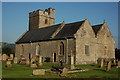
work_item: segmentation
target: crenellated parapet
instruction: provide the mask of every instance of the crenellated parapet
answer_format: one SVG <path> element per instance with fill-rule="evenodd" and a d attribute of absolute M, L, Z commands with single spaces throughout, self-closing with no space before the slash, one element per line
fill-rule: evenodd
<path fill-rule="evenodd" d="M 41 28 L 47 26 L 49 26 L 54 24 L 55 16 L 54 18 L 55 10 L 56 9 L 51 8 L 47 8 L 49 9 L 41 10 L 40 9 L 29 13 L 29 30 L 36 29 L 37 28 Z"/>

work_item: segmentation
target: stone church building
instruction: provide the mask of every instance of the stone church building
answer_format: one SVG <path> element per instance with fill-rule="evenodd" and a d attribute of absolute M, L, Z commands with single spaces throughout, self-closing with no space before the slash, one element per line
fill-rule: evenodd
<path fill-rule="evenodd" d="M 55 20 L 55 15 L 54 17 L 55 11 L 55 9 L 51 8 L 49 8 L 44 10 L 40 10 L 34 11 L 29 13 L 29 30 L 24 33 L 23 34 L 16 42 L 16 57 L 20 58 L 22 56 L 26 58 L 26 59 L 30 59 L 39 55 L 40 55 L 44 58 L 42 59 L 45 60 L 45 57 L 50 57 L 50 61 L 53 62 L 57 62 L 60 60 L 61 60 L 66 63 L 69 63 L 71 54 L 73 54 L 74 58 L 74 64 L 88 64 L 97 63 L 98 58 L 115 58 L 115 41 L 107 25 L 106 21 L 105 21 L 101 24 L 95 25 L 91 25 L 88 19 L 81 21 L 70 23 L 63 22 L 59 24 L 54 24 Z"/>

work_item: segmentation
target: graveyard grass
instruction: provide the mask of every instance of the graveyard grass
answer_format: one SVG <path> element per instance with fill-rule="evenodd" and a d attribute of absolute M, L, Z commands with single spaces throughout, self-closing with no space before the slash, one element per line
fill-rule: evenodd
<path fill-rule="evenodd" d="M 94 69 L 93 71 L 89 71 L 81 72 L 70 73 L 66 74 L 68 76 L 62 76 L 60 77 L 59 74 L 47 73 L 45 75 L 37 76 L 32 75 L 32 70 L 35 69 L 36 69 L 36 68 L 31 68 L 25 65 L 19 64 L 13 64 L 12 67 L 7 68 L 6 66 L 5 68 L 5 63 L 3 63 L 2 66 L 2 77 L 4 78 L 116 78 L 120 77 L 118 75 L 118 70 L 120 70 L 120 68 L 112 68 L 110 72 L 106 72 L 105 70 L 106 70 L 105 66 L 104 68 L 99 68 L 98 65 L 75 65 L 76 67 L 81 68 Z M 39 67 L 37 69 L 51 69 L 51 66 L 54 65 L 59 65 L 56 63 L 44 63 L 43 66 Z M 67 65 L 63 64 L 66 66 L 69 66 Z"/>

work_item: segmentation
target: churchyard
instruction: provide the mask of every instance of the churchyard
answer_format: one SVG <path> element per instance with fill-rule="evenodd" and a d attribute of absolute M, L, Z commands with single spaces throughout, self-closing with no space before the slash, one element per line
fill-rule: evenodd
<path fill-rule="evenodd" d="M 38 62 L 39 63 L 34 62 L 35 60 L 35 58 L 30 60 L 25 60 L 23 57 L 19 62 L 17 58 L 18 57 L 13 57 L 11 54 L 9 58 L 4 58 L 5 55 L 3 55 L 2 64 L 2 78 L 115 78 L 115 79 L 119 78 L 118 72 L 120 71 L 120 64 L 119 60 L 116 64 L 116 61 L 112 61 L 110 60 L 105 63 L 103 59 L 100 59 L 100 63 L 98 64 L 94 64 L 78 65 L 74 65 L 72 62 L 72 55 L 71 58 L 71 62 L 70 64 L 66 64 L 61 61 L 59 62 L 43 62 L 41 57 L 39 57 Z M 37 61 L 37 58 L 36 59 Z"/>

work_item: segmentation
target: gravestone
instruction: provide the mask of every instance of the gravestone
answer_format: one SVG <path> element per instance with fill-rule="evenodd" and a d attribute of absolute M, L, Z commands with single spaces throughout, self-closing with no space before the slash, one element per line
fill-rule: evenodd
<path fill-rule="evenodd" d="M 10 59 L 12 59 L 13 61 L 14 55 L 12 54 L 10 54 Z"/>
<path fill-rule="evenodd" d="M 38 64 L 40 67 L 43 63 L 41 62 L 43 61 L 42 58 L 43 60 L 42 56 L 39 56 Z"/>
<path fill-rule="evenodd" d="M 74 56 L 72 50 L 71 51 L 71 58 L 70 65 L 70 69 L 74 69 L 75 68 L 74 65 Z"/>
<path fill-rule="evenodd" d="M 2 55 L 2 60 L 5 61 L 7 60 L 7 55 L 5 54 Z"/>
<path fill-rule="evenodd" d="M 107 64 L 107 68 L 106 70 L 108 73 L 111 69 L 111 62 L 110 60 Z"/>
<path fill-rule="evenodd" d="M 36 58 L 35 57 L 31 59 L 30 63 L 33 64 L 31 63 L 36 62 Z"/>
<path fill-rule="evenodd" d="M 30 64 L 30 60 L 28 58 L 26 61 L 26 65 L 29 65 Z"/>
<path fill-rule="evenodd" d="M 67 73 L 68 71 L 68 69 L 67 68 L 63 68 L 62 73 Z"/>
<path fill-rule="evenodd" d="M 26 64 L 26 60 L 23 56 L 20 61 L 20 64 Z"/>
<path fill-rule="evenodd" d="M 9 59 L 6 63 L 6 67 L 11 67 L 12 65 L 10 60 Z"/>
<path fill-rule="evenodd" d="M 104 64 L 104 60 L 105 59 L 101 58 L 100 63 L 100 68 L 102 68 Z"/>
<path fill-rule="evenodd" d="M 37 68 L 37 65 L 35 64 L 30 64 L 30 67 L 33 68 Z"/>
<path fill-rule="evenodd" d="M 113 60 L 114 65 L 116 65 L 116 59 Z"/>
<path fill-rule="evenodd" d="M 45 75 L 45 69 L 36 69 L 34 70 L 33 71 L 33 75 Z"/>
<path fill-rule="evenodd" d="M 120 61 L 118 61 L 117 67 L 120 68 Z"/>
<path fill-rule="evenodd" d="M 16 57 L 14 57 L 14 64 L 17 64 L 18 62 L 18 58 Z"/>

